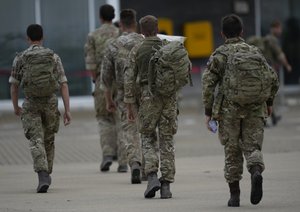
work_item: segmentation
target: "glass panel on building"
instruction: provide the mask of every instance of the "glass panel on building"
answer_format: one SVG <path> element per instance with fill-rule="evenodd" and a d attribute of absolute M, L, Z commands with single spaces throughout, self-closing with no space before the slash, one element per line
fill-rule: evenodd
<path fill-rule="evenodd" d="M 28 25 L 35 22 L 34 5 L 34 0 L 28 0 L 24 1 L 16 0 L 0 0 L 0 24 L 1 28 L 0 33 L 0 99 L 10 99 L 10 86 L 8 82 L 9 77 L 12 63 L 16 53 L 26 49 L 28 45 L 26 41 L 26 29 Z"/>
<path fill-rule="evenodd" d="M 88 2 L 85 0 L 52 0 L 47 1 L 41 0 L 41 20 L 44 28 L 45 40 L 44 45 L 52 49 L 61 57 L 69 83 L 70 95 L 91 95 L 91 84 L 90 77 L 85 69 L 84 56 L 84 45 L 89 28 L 88 23 Z"/>

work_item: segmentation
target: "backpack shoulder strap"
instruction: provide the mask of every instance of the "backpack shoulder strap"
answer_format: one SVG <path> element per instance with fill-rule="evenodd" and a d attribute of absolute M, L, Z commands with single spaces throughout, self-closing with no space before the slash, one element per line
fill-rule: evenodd
<path fill-rule="evenodd" d="M 159 60 L 157 59 L 161 56 L 161 52 L 159 50 L 164 46 L 162 45 L 157 49 L 153 47 L 151 48 L 155 51 L 154 52 L 149 61 L 148 66 L 148 89 L 151 96 L 153 96 L 153 90 L 152 86 L 154 82 L 155 74 L 155 63 Z"/>

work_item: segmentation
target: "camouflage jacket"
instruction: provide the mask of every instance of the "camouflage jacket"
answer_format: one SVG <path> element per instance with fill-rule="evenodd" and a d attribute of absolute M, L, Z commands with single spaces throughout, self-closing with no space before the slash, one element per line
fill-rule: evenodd
<path fill-rule="evenodd" d="M 271 66 L 273 66 L 279 62 L 279 58 L 283 56 L 284 54 L 280 46 L 278 38 L 271 34 L 264 36 L 265 47 L 263 51 L 263 53 L 266 59 Z"/>
<path fill-rule="evenodd" d="M 216 119 L 221 119 L 224 113 L 232 113 L 234 116 L 242 118 L 247 116 L 266 117 L 266 104 L 257 104 L 245 107 L 240 106 L 232 102 L 226 100 L 226 98 L 223 94 L 223 90 L 222 83 L 223 78 L 226 67 L 227 61 L 226 55 L 222 53 L 222 49 L 227 45 L 244 42 L 243 38 L 232 38 L 226 40 L 224 45 L 221 45 L 210 57 L 205 70 L 202 77 L 202 96 L 205 109 L 205 114 L 208 116 L 212 116 Z M 268 105 L 272 105 L 275 96 L 279 86 L 278 79 L 273 83 L 272 90 L 272 94 L 268 102 Z"/>
<path fill-rule="evenodd" d="M 128 60 L 130 52 L 134 46 L 141 43 L 144 39 L 142 35 L 135 33 L 136 32 L 130 33 L 124 32 L 121 36 L 108 45 L 105 51 L 102 67 L 101 74 L 103 84 L 105 89 L 112 90 L 113 84 L 115 83 L 118 90 L 118 94 L 122 96 L 122 101 L 124 94 L 124 71 L 126 66 L 128 66 Z"/>
<path fill-rule="evenodd" d="M 17 55 L 14 60 L 13 63 L 12 68 L 11 75 L 9 79 L 9 83 L 17 84 L 18 85 L 22 82 L 23 74 L 23 68 L 22 70 L 23 62 L 22 57 L 26 52 L 31 50 L 34 48 L 46 48 L 42 46 L 36 45 L 31 45 L 29 48 L 22 52 L 18 54 Z M 64 70 L 60 57 L 56 54 L 54 54 L 55 65 L 54 74 L 56 74 L 58 77 L 59 83 L 62 83 L 67 82 L 67 78 L 66 78 Z"/>
<path fill-rule="evenodd" d="M 140 46 L 132 49 L 130 57 L 130 63 L 129 67 L 125 70 L 124 81 L 124 88 L 125 92 L 124 101 L 126 103 L 134 103 L 136 100 L 136 91 L 137 93 L 136 86 L 136 82 L 140 88 L 140 92 L 143 92 L 143 88 L 148 88 L 148 69 L 150 58 L 154 54 L 155 50 L 159 48 L 162 44 L 161 38 L 156 37 L 146 37 Z"/>
<path fill-rule="evenodd" d="M 103 58 L 104 52 L 104 50 L 106 46 L 112 39 L 117 37 L 119 34 L 119 30 L 112 24 L 103 24 L 101 27 L 92 32 L 88 34 L 87 41 L 84 47 L 85 55 L 85 59 L 86 69 L 93 72 L 96 72 L 96 76 L 100 76 L 100 69 Z"/>

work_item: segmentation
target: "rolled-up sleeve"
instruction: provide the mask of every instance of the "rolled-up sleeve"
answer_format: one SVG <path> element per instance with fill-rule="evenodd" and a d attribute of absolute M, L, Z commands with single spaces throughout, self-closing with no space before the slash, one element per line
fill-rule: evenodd
<path fill-rule="evenodd" d="M 96 72 L 97 66 L 96 57 L 95 42 L 92 34 L 90 33 L 87 38 L 87 39 L 86 43 L 84 47 L 85 59 L 85 65 L 87 70 L 91 71 Z"/>
<path fill-rule="evenodd" d="M 218 58 L 222 56 L 212 55 L 209 60 L 207 67 L 204 72 L 202 78 L 202 95 L 203 103 L 205 107 L 205 115 L 211 116 L 212 114 L 212 110 L 214 101 L 214 97 L 215 89 L 218 83 L 220 82 L 221 78 L 221 74 L 224 68 L 224 65 L 220 62 L 220 58 Z"/>
<path fill-rule="evenodd" d="M 59 56 L 55 54 L 54 56 L 55 62 L 55 71 L 56 71 L 58 76 L 58 80 L 60 84 L 64 83 L 68 81 L 66 76 L 65 73 L 63 66 L 63 65 Z"/>
<path fill-rule="evenodd" d="M 14 60 L 12 66 L 11 74 L 9 78 L 9 83 L 14 84 L 15 84 L 19 85 L 22 79 L 22 74 L 23 76 L 22 70 L 23 72 L 22 68 L 22 64 L 21 57 L 20 55 L 17 55 Z"/>
<path fill-rule="evenodd" d="M 129 59 L 125 67 L 124 74 L 124 93 L 125 91 L 124 98 L 124 102 L 127 103 L 135 103 L 136 101 L 136 82 L 138 71 L 136 61 L 136 57 L 137 51 L 140 45 L 136 45 L 131 51 L 129 55 Z"/>
<path fill-rule="evenodd" d="M 114 51 L 118 51 L 114 48 L 113 44 L 111 44 L 106 48 L 101 69 L 101 75 L 102 87 L 103 85 L 102 89 L 107 90 L 107 89 L 110 90 L 112 89 L 113 82 L 115 81 L 115 75 L 114 56 Z"/>
<path fill-rule="evenodd" d="M 276 95 L 278 91 L 279 87 L 279 82 L 278 75 L 274 72 L 276 71 L 271 70 L 273 71 L 271 72 L 273 76 L 271 77 L 273 78 L 272 83 L 271 90 L 271 94 L 269 98 L 266 103 L 267 103 L 267 106 L 272 106 Z"/>

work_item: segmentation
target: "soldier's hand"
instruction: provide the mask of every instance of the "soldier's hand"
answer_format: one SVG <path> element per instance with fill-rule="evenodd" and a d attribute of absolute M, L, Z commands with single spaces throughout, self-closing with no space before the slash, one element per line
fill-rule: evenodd
<path fill-rule="evenodd" d="M 115 102 L 111 101 L 112 102 L 107 102 L 106 100 L 106 109 L 107 111 L 112 113 L 116 111 L 117 108 Z"/>
<path fill-rule="evenodd" d="M 273 111 L 273 110 L 272 106 L 268 106 L 267 108 L 267 112 L 268 116 L 272 116 L 271 115 Z"/>
<path fill-rule="evenodd" d="M 127 104 L 127 118 L 129 122 L 134 122 L 135 120 L 135 116 L 134 112 L 132 108 L 132 105 L 131 104 Z"/>
<path fill-rule="evenodd" d="M 14 111 L 15 115 L 20 116 L 22 112 L 22 108 L 18 106 L 16 106 L 18 107 L 14 109 Z"/>
<path fill-rule="evenodd" d="M 63 117 L 64 119 L 64 125 L 66 126 L 70 124 L 71 120 L 71 113 L 69 112 L 65 112 Z"/>
<path fill-rule="evenodd" d="M 206 116 L 206 121 L 205 119 L 206 126 L 209 131 L 213 131 L 212 130 L 209 125 L 209 121 L 211 120 L 211 116 Z"/>
<path fill-rule="evenodd" d="M 287 72 L 290 73 L 292 72 L 292 69 L 291 65 L 288 64 L 286 67 Z"/>

